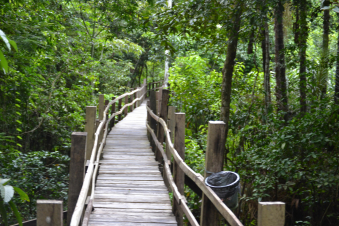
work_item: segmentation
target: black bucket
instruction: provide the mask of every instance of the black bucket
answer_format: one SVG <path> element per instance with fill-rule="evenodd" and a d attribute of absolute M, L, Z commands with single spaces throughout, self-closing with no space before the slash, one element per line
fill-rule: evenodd
<path fill-rule="evenodd" d="M 226 205 L 230 208 L 236 208 L 238 204 L 238 195 L 240 192 L 240 177 L 237 173 L 230 171 L 220 171 L 222 172 L 214 173 L 205 179 L 205 184 L 210 187 L 217 194 L 219 198 L 223 200 Z"/>

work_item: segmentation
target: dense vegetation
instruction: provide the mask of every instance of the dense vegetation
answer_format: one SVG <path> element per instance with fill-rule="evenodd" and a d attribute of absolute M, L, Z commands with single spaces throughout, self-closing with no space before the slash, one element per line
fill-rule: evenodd
<path fill-rule="evenodd" d="M 104 93 L 108 99 L 139 85 L 144 77 L 149 81 L 163 79 L 166 59 L 170 61 L 169 82 L 172 93 L 170 101 L 178 110 L 186 113 L 186 161 L 195 171 L 203 173 L 208 120 L 223 120 L 227 125 L 226 141 L 225 169 L 239 172 L 242 182 L 242 193 L 239 207 L 234 211 L 245 225 L 256 225 L 257 201 L 286 201 L 286 225 L 338 225 L 339 146 L 339 91 L 338 18 L 339 8 L 336 1 L 295 0 L 212 0 L 174 1 L 172 8 L 167 7 L 167 1 L 68 1 L 51 0 L 45 1 L 20 0 L 14 1 L 0 0 L 0 28 L 2 32 L 0 42 L 0 106 L 0 178 L 11 178 L 11 184 L 21 188 L 29 195 L 30 203 L 21 201 L 19 197 L 14 198 L 24 219 L 35 218 L 35 200 L 41 198 L 51 198 L 67 200 L 68 168 L 71 131 L 83 131 L 85 105 L 96 105 L 97 94 Z M 193 212 L 199 217 L 199 197 L 187 187 L 186 194 Z M 170 55 L 166 57 L 165 49 L 170 50 Z"/>

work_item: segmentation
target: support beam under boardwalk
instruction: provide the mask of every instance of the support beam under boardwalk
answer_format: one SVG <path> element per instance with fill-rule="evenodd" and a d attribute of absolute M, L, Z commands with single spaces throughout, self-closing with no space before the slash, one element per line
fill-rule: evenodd
<path fill-rule="evenodd" d="M 172 212 L 171 202 L 169 198 L 168 191 L 165 185 L 149 143 L 147 138 L 146 125 L 146 120 L 147 114 L 145 102 L 137 108 L 115 126 L 109 134 L 106 141 L 106 145 L 103 152 L 103 158 L 100 162 L 99 174 L 97 179 L 93 206 L 95 210 L 91 213 L 88 225 L 93 226 L 107 226 L 105 225 L 120 226 L 171 226 L 178 225 Z"/>

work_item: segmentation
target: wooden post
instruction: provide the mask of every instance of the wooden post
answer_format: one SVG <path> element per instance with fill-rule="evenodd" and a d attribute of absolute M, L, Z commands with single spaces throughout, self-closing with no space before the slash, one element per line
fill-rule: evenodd
<path fill-rule="evenodd" d="M 119 99 L 118 104 L 118 111 L 120 111 L 122 107 L 122 99 Z M 122 114 L 119 114 L 118 117 L 118 121 L 121 121 Z"/>
<path fill-rule="evenodd" d="M 128 108 L 127 106 L 124 110 L 124 113 L 126 117 L 128 113 Z M 124 101 L 125 105 L 128 104 L 128 96 L 125 96 L 125 103 Z"/>
<path fill-rule="evenodd" d="M 99 94 L 99 119 L 100 121 L 103 120 L 104 104 L 104 100 L 105 102 L 104 97 L 104 96 L 103 94 Z"/>
<path fill-rule="evenodd" d="M 158 92 L 160 92 L 162 97 L 162 101 L 161 104 L 162 104 L 159 116 L 166 122 L 167 122 L 167 108 L 169 97 L 169 90 L 165 89 L 163 89 Z M 157 137 L 160 144 L 163 144 L 164 140 L 164 131 L 160 123 L 158 123 L 159 126 L 158 131 L 158 135 Z M 156 160 L 160 162 L 163 160 L 161 152 L 159 150 L 155 153 L 156 157 Z"/>
<path fill-rule="evenodd" d="M 156 91 L 151 91 L 150 96 L 150 109 L 154 112 L 152 113 L 156 113 Z M 157 124 L 156 120 L 151 117 L 150 120 L 150 126 L 153 130 L 156 135 L 157 133 Z M 154 144 L 152 147 L 153 152 L 157 151 L 156 150 L 156 148 Z"/>
<path fill-rule="evenodd" d="M 140 91 L 135 92 L 137 93 L 137 97 L 138 99 L 141 95 L 140 96 Z M 141 102 L 139 99 L 137 102 L 137 107 L 139 107 Z"/>
<path fill-rule="evenodd" d="M 137 92 L 136 92 L 132 95 L 134 95 L 134 99 L 138 98 L 137 97 Z M 134 109 L 137 108 L 137 102 L 135 102 L 134 107 Z"/>
<path fill-rule="evenodd" d="M 175 106 L 168 106 L 168 128 L 170 131 L 171 140 L 174 145 L 175 124 L 175 113 L 176 109 Z M 166 153 L 168 160 L 171 160 L 171 153 L 169 149 L 168 150 L 168 145 L 166 145 Z"/>
<path fill-rule="evenodd" d="M 224 155 L 225 149 L 225 140 L 224 138 L 226 126 L 224 122 L 220 121 L 209 121 L 207 139 L 207 146 L 205 162 L 205 174 L 204 177 L 208 177 L 210 174 L 206 172 L 206 171 L 215 172 L 219 172 L 223 170 Z M 219 212 L 208 198 L 203 194 L 202 199 L 200 225 L 203 226 L 212 226 L 219 225 Z"/>
<path fill-rule="evenodd" d="M 284 226 L 285 224 L 285 203 L 281 202 L 259 202 L 258 211 L 258 226 Z"/>
<path fill-rule="evenodd" d="M 146 123 L 149 125 L 151 125 L 150 119 L 151 117 L 149 113 L 148 112 L 147 110 L 147 119 Z M 152 142 L 151 135 L 147 129 L 147 135 L 148 139 L 151 144 L 151 146 L 153 146 Z M 146 106 L 150 108 L 151 107 L 150 104 L 150 100 L 147 100 Z"/>
<path fill-rule="evenodd" d="M 70 168 L 69 179 L 68 202 L 68 210 L 67 225 L 69 225 L 72 216 L 81 190 L 85 173 L 85 164 L 86 148 L 86 144 L 87 132 L 73 132 L 71 136 L 71 149 Z"/>
<path fill-rule="evenodd" d="M 132 104 L 130 108 L 130 112 L 132 112 L 134 109 L 134 104 Z M 134 99 L 134 95 L 133 93 L 130 97 L 131 99 L 131 103 L 132 103 Z"/>
<path fill-rule="evenodd" d="M 63 226 L 63 202 L 59 200 L 37 200 L 37 226 Z"/>
<path fill-rule="evenodd" d="M 86 109 L 86 117 L 85 128 L 85 132 L 87 132 L 86 151 L 86 160 L 90 160 L 91 155 L 94 143 L 95 124 L 96 118 L 96 106 L 87 106 Z"/>
<path fill-rule="evenodd" d="M 113 117 L 110 124 L 110 130 L 114 127 L 115 123 L 115 117 Z M 116 103 L 113 103 L 111 107 L 111 114 L 114 114 L 115 113 L 115 109 Z M 115 97 L 112 97 L 112 100 L 115 100 Z"/>
<path fill-rule="evenodd" d="M 175 113 L 175 139 L 174 148 L 175 148 L 182 159 L 185 160 L 185 113 Z M 184 195 L 184 181 L 185 175 L 176 162 L 174 161 L 174 174 L 173 178 L 176 185 L 181 195 Z M 180 204 L 175 201 L 173 203 L 173 212 L 176 217 L 177 223 L 178 221 L 178 226 L 182 226 L 183 224 L 183 212 L 180 206 Z"/>

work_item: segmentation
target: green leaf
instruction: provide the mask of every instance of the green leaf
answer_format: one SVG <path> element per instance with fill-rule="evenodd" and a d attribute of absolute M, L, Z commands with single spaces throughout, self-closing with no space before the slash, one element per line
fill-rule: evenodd
<path fill-rule="evenodd" d="M 0 35 L 3 40 L 8 48 L 10 51 L 11 49 L 10 44 L 7 38 L 5 33 L 0 29 Z"/>
<path fill-rule="evenodd" d="M 11 40 L 9 40 L 9 42 L 14 49 L 18 52 L 18 49 L 15 41 Z"/>
<path fill-rule="evenodd" d="M 30 200 L 28 196 L 24 191 L 17 187 L 14 187 L 13 185 L 14 190 L 20 195 L 21 200 L 30 202 Z"/>
<path fill-rule="evenodd" d="M 3 201 L 2 197 L 0 195 L 0 212 L 3 219 L 3 222 L 4 226 L 8 226 L 7 212 L 6 211 Z"/>
<path fill-rule="evenodd" d="M 18 222 L 19 226 L 23 226 L 22 221 L 21 215 L 20 214 L 16 206 L 13 202 L 14 201 L 10 201 L 9 204 L 14 213 L 14 215 L 15 215 Z"/>
<path fill-rule="evenodd" d="M 3 70 L 5 74 L 8 72 L 8 64 L 6 59 L 3 54 L 1 50 L 0 51 L 0 69 L 4 69 Z"/>

